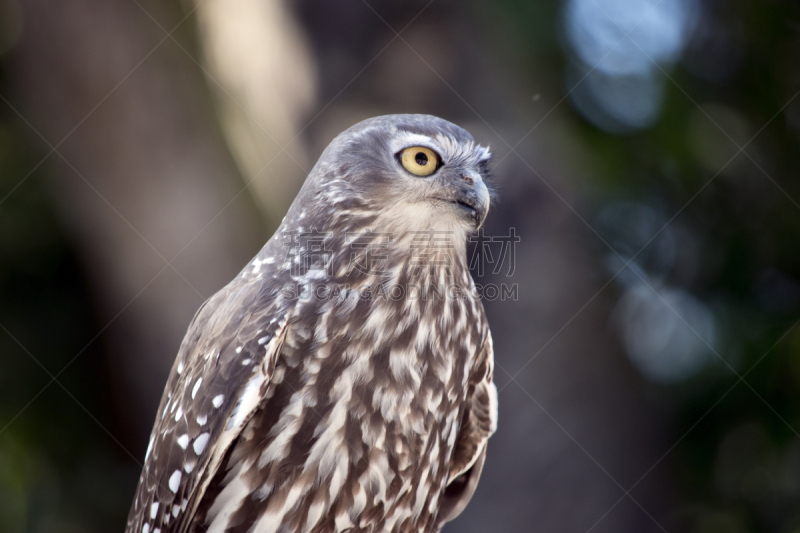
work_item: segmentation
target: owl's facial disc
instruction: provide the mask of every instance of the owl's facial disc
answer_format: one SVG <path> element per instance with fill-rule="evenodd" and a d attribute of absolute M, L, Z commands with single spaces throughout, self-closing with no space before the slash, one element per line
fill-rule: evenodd
<path fill-rule="evenodd" d="M 479 173 L 473 170 L 444 168 L 441 172 L 442 176 L 431 184 L 434 189 L 440 189 L 444 184 L 444 191 L 436 190 L 428 198 L 436 202 L 443 202 L 460 218 L 474 225 L 476 229 L 482 224 L 489 206 L 489 193 Z M 397 153 L 397 159 L 406 170 L 415 177 L 424 178 L 430 177 L 443 166 L 442 157 L 436 151 L 424 146 L 410 146 Z"/>
<path fill-rule="evenodd" d="M 465 231 L 478 229 L 484 222 L 489 209 L 490 195 L 484 181 L 486 162 L 490 156 L 488 149 L 478 145 L 464 132 L 466 139 L 443 131 L 411 131 L 399 129 L 388 140 L 386 147 L 391 155 L 393 171 L 390 188 L 394 191 L 393 197 L 399 204 L 411 203 L 417 211 L 406 223 L 412 225 L 422 225 L 429 224 L 433 227 L 452 229 L 459 228 Z"/>
<path fill-rule="evenodd" d="M 412 146 L 403 149 L 396 154 L 397 160 L 407 172 L 415 178 L 412 183 L 424 180 L 425 192 L 423 199 L 436 205 L 444 205 L 450 213 L 477 229 L 482 225 L 488 211 L 490 196 L 479 171 L 473 168 L 473 164 L 470 159 L 447 162 L 436 150 L 423 146 Z"/>

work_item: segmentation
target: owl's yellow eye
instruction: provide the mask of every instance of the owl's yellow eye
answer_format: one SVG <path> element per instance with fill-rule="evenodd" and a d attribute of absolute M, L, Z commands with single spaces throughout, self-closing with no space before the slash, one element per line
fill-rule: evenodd
<path fill-rule="evenodd" d="M 430 149 L 422 146 L 417 146 L 404 149 L 399 155 L 401 163 L 406 170 L 417 176 L 429 176 L 440 166 L 440 159 L 437 153 Z"/>

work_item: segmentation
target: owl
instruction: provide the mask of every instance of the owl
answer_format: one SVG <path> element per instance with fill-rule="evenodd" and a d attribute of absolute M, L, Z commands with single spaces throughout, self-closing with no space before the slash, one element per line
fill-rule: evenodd
<path fill-rule="evenodd" d="M 296 533 L 437 532 L 465 508 L 475 489 L 484 464 L 487 442 L 497 426 L 497 393 L 493 380 L 493 349 L 489 326 L 467 263 L 467 241 L 485 221 L 491 198 L 486 184 L 490 152 L 461 127 L 429 115 L 388 115 L 365 120 L 337 136 L 319 158 L 276 233 L 236 278 L 202 305 L 183 340 L 160 403 L 128 521 L 126 533 L 221 532 Z"/>

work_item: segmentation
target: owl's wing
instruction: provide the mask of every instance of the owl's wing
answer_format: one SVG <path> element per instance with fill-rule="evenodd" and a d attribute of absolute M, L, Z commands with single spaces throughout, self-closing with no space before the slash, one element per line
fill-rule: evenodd
<path fill-rule="evenodd" d="M 286 315 L 269 295 L 235 281 L 201 307 L 184 338 L 161 401 L 135 498 L 129 515 L 126 533 L 184 533 L 189 529 L 198 504 L 231 444 L 255 411 L 267 390 L 286 331 Z"/>
<path fill-rule="evenodd" d="M 440 500 L 436 527 L 441 528 L 444 524 L 458 516 L 464 509 L 475 491 L 484 463 L 487 441 L 497 428 L 497 391 L 493 381 L 493 372 L 494 362 L 491 336 L 489 333 L 483 345 L 470 378 L 467 401 L 453 454 L 447 486 Z"/>

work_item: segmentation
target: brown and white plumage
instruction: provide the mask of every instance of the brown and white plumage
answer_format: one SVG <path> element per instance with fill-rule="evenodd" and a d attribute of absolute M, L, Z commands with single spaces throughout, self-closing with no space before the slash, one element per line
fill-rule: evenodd
<path fill-rule="evenodd" d="M 468 132 L 442 119 L 421 115 L 393 115 L 366 120 L 338 136 L 321 156 L 278 231 L 244 271 L 200 308 L 184 339 L 162 398 L 126 533 L 219 532 L 432 532 L 459 514 L 470 499 L 483 466 L 487 440 L 496 428 L 496 390 L 493 383 L 493 353 L 489 328 L 466 263 L 465 238 L 483 223 L 490 199 L 484 181 L 489 151 L 475 144 Z"/>

